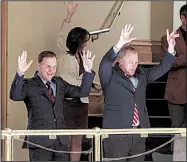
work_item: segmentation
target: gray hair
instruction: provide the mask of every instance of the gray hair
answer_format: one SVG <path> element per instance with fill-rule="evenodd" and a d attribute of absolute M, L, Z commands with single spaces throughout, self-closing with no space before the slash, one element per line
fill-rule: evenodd
<path fill-rule="evenodd" d="M 120 49 L 117 59 L 122 59 L 127 53 L 127 52 L 131 51 L 129 52 L 137 53 L 135 49 L 136 48 L 134 48 L 131 46 L 124 46 Z"/>

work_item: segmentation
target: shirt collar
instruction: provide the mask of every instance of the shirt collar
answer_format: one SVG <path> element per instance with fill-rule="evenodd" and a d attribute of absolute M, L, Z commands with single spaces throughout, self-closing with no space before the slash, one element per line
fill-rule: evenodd
<path fill-rule="evenodd" d="M 45 85 L 47 82 L 40 74 L 38 71 L 37 74 L 40 78 Z M 52 83 L 52 81 L 50 81 L 48 82 Z"/>

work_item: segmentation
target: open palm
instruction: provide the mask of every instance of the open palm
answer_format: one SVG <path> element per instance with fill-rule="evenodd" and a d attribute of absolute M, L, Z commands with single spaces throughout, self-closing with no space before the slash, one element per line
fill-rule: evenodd
<path fill-rule="evenodd" d="M 81 52 L 83 53 L 81 56 L 83 63 L 83 64 L 85 71 L 90 72 L 93 66 L 93 61 L 95 57 L 95 54 L 92 58 L 92 54 L 91 51 L 88 50 L 86 51 Z"/>
<path fill-rule="evenodd" d="M 32 63 L 33 61 L 34 60 L 29 61 L 29 63 L 26 62 L 27 58 L 27 51 L 23 51 L 21 56 L 18 57 L 18 72 L 22 72 L 23 73 L 28 70 L 28 69 Z"/>
<path fill-rule="evenodd" d="M 120 37 L 120 41 L 124 44 L 130 43 L 132 41 L 136 39 L 137 38 L 131 38 L 130 35 L 132 32 L 134 28 L 131 24 L 125 25 L 125 27 L 126 28 L 122 29 Z"/>
<path fill-rule="evenodd" d="M 67 8 L 67 12 L 70 14 L 74 14 L 77 10 L 78 4 L 74 4 L 72 0 L 71 2 L 64 2 Z"/>

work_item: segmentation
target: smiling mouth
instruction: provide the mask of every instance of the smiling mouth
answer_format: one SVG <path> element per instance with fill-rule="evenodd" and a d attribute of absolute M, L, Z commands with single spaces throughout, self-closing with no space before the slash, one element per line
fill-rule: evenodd
<path fill-rule="evenodd" d="M 53 72 L 52 74 L 46 73 L 49 75 L 53 75 Z"/>

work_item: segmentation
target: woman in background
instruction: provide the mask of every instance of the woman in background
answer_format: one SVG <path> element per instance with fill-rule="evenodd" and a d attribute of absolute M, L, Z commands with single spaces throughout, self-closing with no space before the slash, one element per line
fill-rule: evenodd
<path fill-rule="evenodd" d="M 67 15 L 62 23 L 59 34 L 57 38 L 57 45 L 59 57 L 58 60 L 59 61 L 58 65 L 57 74 L 62 77 L 68 82 L 74 85 L 81 85 L 82 81 L 82 75 L 84 71 L 83 64 L 82 60 L 80 56 L 85 49 L 89 40 L 90 36 L 89 32 L 85 29 L 80 27 L 71 28 L 71 20 L 74 13 L 76 12 L 78 5 L 74 5 L 72 1 L 67 3 L 65 3 L 67 7 Z M 89 101 L 88 96 L 84 98 L 66 98 L 64 102 L 64 115 L 67 128 L 74 129 L 88 129 L 88 111 Z M 83 135 L 71 135 L 70 138 L 70 151 L 75 152 L 82 152 L 82 141 Z M 70 161 L 80 161 L 81 153 L 70 153 Z M 100 90 L 100 86 L 97 84 L 93 84 L 93 87 L 98 90 Z M 68 49 L 68 51 L 65 50 Z"/>

